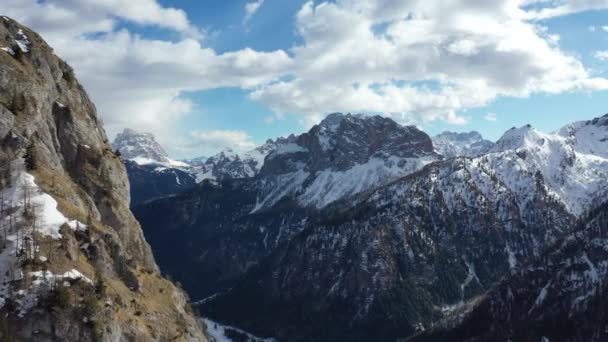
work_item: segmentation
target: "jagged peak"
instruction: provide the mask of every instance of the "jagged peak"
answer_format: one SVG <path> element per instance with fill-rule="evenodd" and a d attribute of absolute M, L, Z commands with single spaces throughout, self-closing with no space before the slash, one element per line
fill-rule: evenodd
<path fill-rule="evenodd" d="M 517 128 L 514 127 L 506 131 L 491 150 L 493 152 L 499 152 L 507 150 L 513 150 L 527 147 L 535 145 L 542 145 L 548 137 L 548 135 L 541 132 L 529 124 Z"/>

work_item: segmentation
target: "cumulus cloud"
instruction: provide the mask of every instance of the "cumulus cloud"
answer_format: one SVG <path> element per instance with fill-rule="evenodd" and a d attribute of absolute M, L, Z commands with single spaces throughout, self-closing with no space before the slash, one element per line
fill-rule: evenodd
<path fill-rule="evenodd" d="M 426 0 L 345 0 L 306 2 L 295 16 L 295 25 L 302 42 L 288 50 L 262 52 L 249 49 L 219 53 L 205 46 L 205 30 L 193 25 L 184 11 L 162 5 L 156 0 L 3 0 L 0 4 L 0 12 L 16 19 L 38 31 L 73 68 L 95 102 L 111 136 L 126 126 L 154 132 L 164 144 L 171 143 L 176 148 L 174 128 L 182 124 L 196 107 L 187 94 L 220 87 L 237 87 L 248 90 L 250 97 L 273 110 L 277 119 L 287 114 L 299 115 L 299 120 L 307 125 L 318 122 L 325 113 L 337 111 L 382 113 L 402 123 L 417 124 L 439 120 L 461 125 L 468 121 L 457 113 L 467 109 L 484 106 L 499 97 L 526 97 L 536 93 L 556 93 L 608 89 L 608 80 L 593 76 L 577 57 L 561 49 L 558 36 L 550 33 L 543 25 L 544 19 L 585 11 L 608 8 L 608 0 L 496 0 L 456 0 L 440 4 Z M 219 139 L 221 131 L 208 131 L 187 137 L 200 142 L 222 141 L 232 146 L 250 146 L 250 139 Z M 153 39 L 124 28 L 124 22 L 168 30 L 171 39 Z M 245 6 L 245 18 L 251 18 L 262 5 L 263 0 L 249 0 Z M 605 52 L 598 52 L 596 58 L 605 59 Z M 188 145 L 189 141 L 179 141 L 180 146 Z"/>
<path fill-rule="evenodd" d="M 442 120 L 454 123 L 463 123 L 467 120 L 457 114 L 461 110 L 485 105 L 500 96 L 525 97 L 535 93 L 557 93 L 579 90 L 608 89 L 608 80 L 593 77 L 577 58 L 559 48 L 559 36 L 551 34 L 534 20 L 602 7 L 607 2 L 593 1 L 554 4 L 543 0 L 453 1 L 441 5 L 425 0 L 402 1 L 396 0 L 337 0 L 333 2 L 306 3 L 297 14 L 296 27 L 304 43 L 292 49 L 294 64 L 288 79 L 264 85 L 252 92 L 250 97 L 265 104 L 278 113 L 304 113 L 312 117 L 333 111 L 380 112 L 404 122 Z M 553 11 L 530 10 L 530 5 L 553 6 Z"/>
<path fill-rule="evenodd" d="M 256 1 L 247 2 L 245 5 L 245 13 L 244 22 L 248 22 L 264 3 L 264 0 L 254 0 Z"/>
<path fill-rule="evenodd" d="M 272 81 L 284 73 L 290 63 L 290 59 L 284 51 L 262 52 L 246 49 L 219 54 L 203 45 L 204 30 L 194 27 L 183 10 L 161 6 L 156 0 L 49 0 L 42 2 L 35 0 L 3 0 L 0 4 L 0 12 L 17 20 L 39 32 L 49 43 L 59 55 L 70 63 L 96 104 L 110 136 L 126 127 L 154 132 L 162 142 L 171 145 L 174 137 L 174 129 L 192 110 L 195 105 L 183 94 L 220 87 L 239 87 L 247 89 Z M 120 23 L 125 21 L 140 25 L 148 25 L 168 30 L 177 34 L 177 39 L 165 40 L 147 38 L 121 27 Z"/>

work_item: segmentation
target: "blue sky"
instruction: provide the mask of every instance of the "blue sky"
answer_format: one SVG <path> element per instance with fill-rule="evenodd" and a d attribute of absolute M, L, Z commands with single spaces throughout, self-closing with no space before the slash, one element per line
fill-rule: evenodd
<path fill-rule="evenodd" d="M 294 25 L 294 17 L 305 1 L 266 0 L 255 15 L 244 25 L 243 21 L 245 1 L 172 1 L 164 0 L 163 4 L 185 9 L 195 23 L 210 30 L 215 35 L 207 42 L 218 51 L 232 51 L 247 47 L 269 51 L 288 48 L 302 42 Z M 592 92 L 574 92 L 555 95 L 539 94 L 524 98 L 502 97 L 483 107 L 462 111 L 463 115 L 470 117 L 470 121 L 463 125 L 455 125 L 441 121 L 424 124 L 422 128 L 431 134 L 437 134 L 445 130 L 458 131 L 478 130 L 490 139 L 496 140 L 508 129 L 514 126 L 521 126 L 529 123 L 541 130 L 548 131 L 555 130 L 570 122 L 589 119 L 608 112 L 608 91 Z M 197 125 L 217 129 L 248 130 L 258 144 L 268 138 L 307 129 L 292 117 L 266 124 L 264 118 L 272 115 L 272 111 L 264 106 L 248 99 L 247 92 L 233 88 L 206 91 L 192 95 L 202 114 L 196 117 Z M 600 28 L 608 24 L 608 10 L 597 10 L 546 20 L 541 23 L 548 27 L 549 32 L 560 35 L 560 46 L 565 50 L 580 56 L 582 61 L 600 75 L 607 76 L 608 63 L 597 60 L 593 55 L 596 50 L 608 50 L 608 33 Z M 496 113 L 496 122 L 484 119 L 488 113 Z"/>
<path fill-rule="evenodd" d="M 126 126 L 155 133 L 176 159 L 213 154 L 225 146 L 244 151 L 270 138 L 305 131 L 332 111 L 379 113 L 393 118 L 403 124 L 415 124 L 433 135 L 445 130 L 458 131 L 477 130 L 492 140 L 498 139 L 507 128 L 529 124 L 548 132 L 574 121 L 589 119 L 608 112 L 608 0 L 562 0 L 549 2 L 540 0 L 452 1 L 449 9 L 431 1 L 369 0 L 304 1 L 264 0 L 221 1 L 217 0 L 83 0 L 76 3 L 69 0 L 8 0 L 0 4 L 0 12 L 36 29 L 74 69 L 96 104 L 111 137 Z"/>

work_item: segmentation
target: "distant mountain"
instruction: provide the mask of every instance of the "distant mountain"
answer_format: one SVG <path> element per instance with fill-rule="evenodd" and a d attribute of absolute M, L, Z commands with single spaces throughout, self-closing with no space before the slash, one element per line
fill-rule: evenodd
<path fill-rule="evenodd" d="M 112 145 L 114 149 L 119 151 L 124 159 L 133 161 L 140 165 L 154 164 L 163 165 L 169 167 L 187 167 L 188 164 L 170 159 L 167 153 L 161 145 L 156 140 L 153 134 L 138 132 L 132 129 L 125 128 L 122 133 L 118 133 Z"/>
<path fill-rule="evenodd" d="M 434 147 L 437 152 L 446 158 L 463 157 L 476 157 L 489 151 L 493 147 L 494 143 L 488 140 L 483 139 L 480 133 L 473 131 L 466 133 L 460 133 L 448 132 L 446 131 L 432 138 Z"/>
<path fill-rule="evenodd" d="M 503 135 L 490 150 L 490 155 L 494 156 L 491 167 L 498 173 L 505 175 L 510 186 L 525 189 L 526 175 L 537 173 L 542 175 L 548 189 L 567 207 L 569 212 L 579 215 L 593 207 L 605 192 L 608 187 L 608 142 L 608 115 L 588 121 L 580 122 L 569 125 L 554 133 L 543 133 L 528 125 L 518 128 L 512 128 Z M 521 196 L 526 196 L 525 191 L 520 191 Z"/>
<path fill-rule="evenodd" d="M 197 167 L 196 172 L 196 181 L 200 182 L 206 179 L 221 181 L 229 179 L 250 178 L 256 176 L 259 172 L 264 164 L 266 156 L 275 150 L 280 146 L 289 143 L 295 139 L 293 135 L 287 138 L 279 138 L 275 140 L 269 140 L 264 144 L 250 151 L 240 155 L 229 148 L 227 148 L 213 156 L 194 164 Z"/>
<path fill-rule="evenodd" d="M 132 206 L 144 201 L 173 194 L 196 185 L 195 177 L 192 173 L 192 168 L 190 164 L 170 159 L 164 148 L 157 141 L 152 133 L 141 133 L 128 128 L 117 135 L 112 145 L 115 150 L 119 151 L 125 163 L 130 184 L 131 204 Z"/>

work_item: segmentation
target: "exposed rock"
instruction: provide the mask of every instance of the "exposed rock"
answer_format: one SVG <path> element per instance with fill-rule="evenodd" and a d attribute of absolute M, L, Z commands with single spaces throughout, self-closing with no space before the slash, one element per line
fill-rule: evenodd
<path fill-rule="evenodd" d="M 65 222 L 61 227 L 53 227 L 49 217 L 38 224 L 61 230 L 56 235 L 50 235 L 28 228 L 30 204 L 8 203 L 4 204 L 25 213 L 18 223 L 23 225 L 24 232 L 44 247 L 20 255 L 16 262 L 24 278 L 19 282 L 10 284 L 11 292 L 17 293 L 16 306 L 10 296 L 5 298 L 0 312 L 8 328 L 0 331 L 1 336 L 6 339 L 48 341 L 139 340 L 143 341 L 192 340 L 206 341 L 206 336 L 193 315 L 185 311 L 186 299 L 184 294 L 161 276 L 139 226 L 129 209 L 129 185 L 124 166 L 109 144 L 93 104 L 67 64 L 53 54 L 52 49 L 34 32 L 7 18 L 0 21 L 0 46 L 11 48 L 15 53 L 0 52 L 0 158 L 3 170 L 3 189 L 8 191 L 16 179 L 29 179 L 30 175 L 35 182 L 37 195 L 56 206 L 48 209 L 56 216 L 64 216 Z M 110 298 L 117 304 L 110 309 L 102 309 L 97 306 Z M 30 252 L 38 260 L 47 260 L 42 264 L 29 261 Z M 135 317 L 134 300 L 143 315 Z M 98 289 L 97 284 L 105 284 L 103 293 Z"/>

